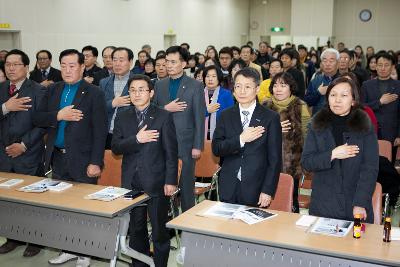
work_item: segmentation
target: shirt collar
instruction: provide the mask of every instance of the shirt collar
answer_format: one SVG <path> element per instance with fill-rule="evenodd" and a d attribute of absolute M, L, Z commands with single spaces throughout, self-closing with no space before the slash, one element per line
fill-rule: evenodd
<path fill-rule="evenodd" d="M 120 77 L 117 75 L 115 75 L 115 79 L 119 81 L 124 81 L 129 79 L 130 72 L 128 72 L 128 73 Z"/>
<path fill-rule="evenodd" d="M 249 111 L 250 115 L 251 114 L 254 112 L 256 105 L 256 104 L 257 103 L 255 99 L 254 102 L 247 108 L 246 109 L 242 107 L 240 103 L 239 102 L 239 107 L 241 114 L 242 112 L 243 111 Z"/>
<path fill-rule="evenodd" d="M 15 84 L 16 88 L 16 90 L 20 90 L 20 89 L 22 85 L 26 79 L 27 78 L 23 79 L 23 80 L 16 83 L 11 83 L 10 81 L 10 85 L 13 84 Z"/>

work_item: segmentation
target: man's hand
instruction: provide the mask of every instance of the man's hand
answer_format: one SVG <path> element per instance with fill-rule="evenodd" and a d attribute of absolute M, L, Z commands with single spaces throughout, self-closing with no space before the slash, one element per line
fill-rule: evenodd
<path fill-rule="evenodd" d="M 71 106 L 67 106 L 60 110 L 57 114 L 57 120 L 60 121 L 62 120 L 67 121 L 80 121 L 83 117 L 83 112 L 77 109 L 73 109 L 74 105 L 69 105 Z"/>
<path fill-rule="evenodd" d="M 285 133 L 290 131 L 291 129 L 291 124 L 289 120 L 286 120 L 281 122 L 282 133 Z"/>
<path fill-rule="evenodd" d="M 172 196 L 175 191 L 177 190 L 177 186 L 173 185 L 165 184 L 164 187 L 164 192 L 165 196 Z"/>
<path fill-rule="evenodd" d="M 89 164 L 87 168 L 87 176 L 90 177 L 99 177 L 101 174 L 101 170 L 100 166 L 92 164 Z"/>
<path fill-rule="evenodd" d="M 45 80 L 40 83 L 40 84 L 45 87 L 47 87 L 55 82 L 51 80 Z"/>
<path fill-rule="evenodd" d="M 361 219 L 366 220 L 367 218 L 367 216 L 366 209 L 362 207 L 354 206 L 353 209 L 353 216 L 354 218 L 356 214 L 357 214 L 361 215 Z"/>
<path fill-rule="evenodd" d="M 397 137 L 394 141 L 394 146 L 400 146 L 400 137 Z"/>
<path fill-rule="evenodd" d="M 354 157 L 359 153 L 359 147 L 356 145 L 348 145 L 346 142 L 346 144 L 339 146 L 332 150 L 331 160 L 338 159 L 345 159 L 349 158 Z"/>
<path fill-rule="evenodd" d="M 201 150 L 193 148 L 192 151 L 192 157 L 193 159 L 197 159 L 200 158 L 201 154 Z"/>
<path fill-rule="evenodd" d="M 118 107 L 129 106 L 131 102 L 130 97 L 128 96 L 119 96 L 115 97 L 112 101 L 112 107 Z"/>
<path fill-rule="evenodd" d="M 184 111 L 187 107 L 187 105 L 185 101 L 178 102 L 179 98 L 176 98 L 176 99 L 172 101 L 168 104 L 164 106 L 165 110 L 169 111 L 170 112 L 179 112 Z"/>
<path fill-rule="evenodd" d="M 242 143 L 246 143 L 251 142 L 261 137 L 264 132 L 265 132 L 265 128 L 261 126 L 256 126 L 258 127 L 249 127 L 244 130 L 243 131 L 240 136 L 240 139 Z"/>
<path fill-rule="evenodd" d="M 20 143 L 14 143 L 6 147 L 6 153 L 9 157 L 14 158 L 18 157 L 26 151 L 26 148 Z"/>
<path fill-rule="evenodd" d="M 328 86 L 323 86 L 323 83 L 321 83 L 321 84 L 318 88 L 318 90 L 321 95 L 325 95 L 327 91 Z"/>
<path fill-rule="evenodd" d="M 93 83 L 94 78 L 89 76 L 85 76 L 87 77 L 84 77 L 84 80 L 89 83 L 91 83 L 89 84 Z"/>
<path fill-rule="evenodd" d="M 260 208 L 265 208 L 269 206 L 271 202 L 272 199 L 271 196 L 262 192 L 261 191 L 259 198 L 259 202 L 258 200 L 257 206 L 258 204 Z"/>
<path fill-rule="evenodd" d="M 398 95 L 396 94 L 386 93 L 381 96 L 380 100 L 379 100 L 382 105 L 388 104 L 394 101 L 398 98 Z"/>
<path fill-rule="evenodd" d="M 25 97 L 17 98 L 18 96 L 18 92 L 17 94 L 10 98 L 5 102 L 5 106 L 8 111 L 27 111 L 33 106 L 31 105 L 30 105 L 25 104 L 31 102 L 31 97 Z"/>
<path fill-rule="evenodd" d="M 207 106 L 207 112 L 210 113 L 210 114 L 218 111 L 220 107 L 220 104 L 218 103 L 213 103 L 208 105 Z"/>
<path fill-rule="evenodd" d="M 147 129 L 147 125 L 146 125 L 137 133 L 136 138 L 139 143 L 145 143 L 154 142 L 158 140 L 159 136 L 159 132 L 156 130 L 145 130 Z"/>

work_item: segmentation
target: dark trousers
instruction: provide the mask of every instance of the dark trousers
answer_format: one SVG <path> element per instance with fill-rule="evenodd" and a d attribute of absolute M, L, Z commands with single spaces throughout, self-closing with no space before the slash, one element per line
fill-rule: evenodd
<path fill-rule="evenodd" d="M 68 169 L 67 159 L 66 154 L 64 154 L 57 149 L 54 149 L 52 161 L 52 177 L 53 179 L 69 181 L 84 183 L 93 184 L 97 184 L 97 178 L 85 176 L 81 177 L 72 177 Z"/>
<path fill-rule="evenodd" d="M 220 201 L 233 204 L 248 205 L 250 204 L 246 203 L 242 196 L 241 186 L 241 182 L 238 178 L 234 179 L 233 183 L 235 183 L 235 192 L 229 197 L 225 197 L 225 198 L 220 195 Z M 255 204 L 249 206 L 256 206 L 256 202 Z"/>
<path fill-rule="evenodd" d="M 298 199 L 299 185 L 299 179 L 295 178 L 293 178 L 294 183 L 293 194 L 293 201 L 292 212 L 297 213 L 299 213 L 299 203 Z"/>
<path fill-rule="evenodd" d="M 113 134 L 112 133 L 108 133 L 107 135 L 105 149 L 111 149 L 111 146 Z"/>
<path fill-rule="evenodd" d="M 166 226 L 165 226 L 168 220 L 168 211 L 169 205 L 168 198 L 164 196 L 159 197 L 153 197 L 147 202 L 147 206 L 140 206 L 132 209 L 130 216 L 130 237 L 129 246 L 136 251 L 149 255 L 150 248 L 147 225 L 147 214 L 149 215 L 152 229 L 152 238 L 154 249 L 154 262 L 156 267 L 166 267 L 168 263 L 169 252 L 170 248 L 170 238 Z M 132 266 L 134 267 L 149 266 L 144 263 L 134 259 L 132 259 Z"/>
<path fill-rule="evenodd" d="M 182 162 L 182 169 L 180 178 L 179 182 L 181 201 L 181 206 L 182 212 L 184 212 L 189 209 L 193 207 L 195 204 L 194 190 L 195 180 L 194 174 L 195 166 L 195 160 L 190 156 L 181 158 Z"/>

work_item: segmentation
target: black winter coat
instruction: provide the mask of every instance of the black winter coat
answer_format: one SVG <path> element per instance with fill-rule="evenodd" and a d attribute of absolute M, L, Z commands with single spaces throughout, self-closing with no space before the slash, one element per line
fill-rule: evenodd
<path fill-rule="evenodd" d="M 349 220 L 353 220 L 353 207 L 357 206 L 365 208 L 367 212 L 367 222 L 373 223 L 372 197 L 375 187 L 377 178 L 379 158 L 378 153 L 378 142 L 369 118 L 365 112 L 360 109 L 356 109 L 351 112 L 348 122 L 348 127 L 349 131 L 343 133 L 343 142 L 352 145 L 357 145 L 359 148 L 359 152 L 356 157 L 340 160 L 336 159 L 331 162 L 331 155 L 332 151 L 336 146 L 334 138 L 331 130 L 332 126 L 332 113 L 325 108 L 318 112 L 313 119 L 304 144 L 301 163 L 304 169 L 314 173 L 312 187 L 311 201 L 310 205 L 309 214 L 318 216 Z"/>

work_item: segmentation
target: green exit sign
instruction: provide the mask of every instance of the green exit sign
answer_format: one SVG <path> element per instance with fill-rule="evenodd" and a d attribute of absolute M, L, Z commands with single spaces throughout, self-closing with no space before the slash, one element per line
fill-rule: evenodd
<path fill-rule="evenodd" d="M 272 27 L 271 30 L 271 32 L 283 32 L 284 30 L 284 28 L 282 27 Z"/>

